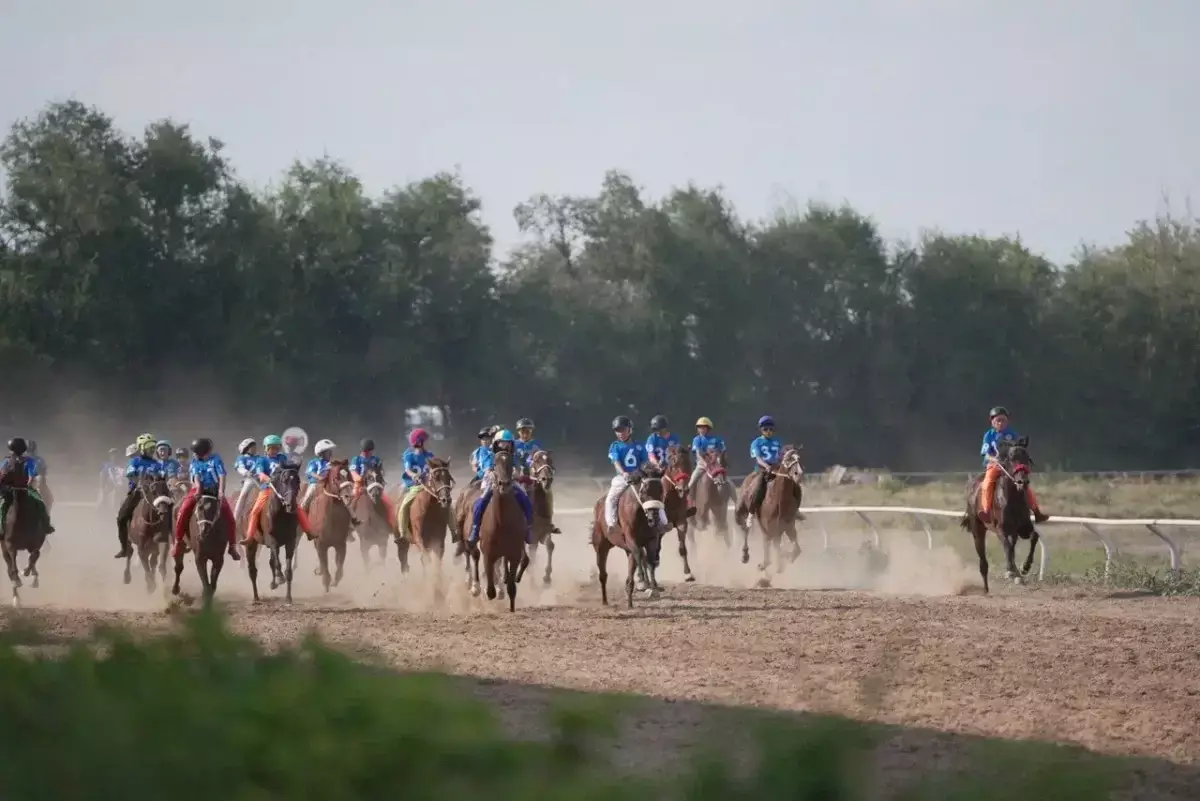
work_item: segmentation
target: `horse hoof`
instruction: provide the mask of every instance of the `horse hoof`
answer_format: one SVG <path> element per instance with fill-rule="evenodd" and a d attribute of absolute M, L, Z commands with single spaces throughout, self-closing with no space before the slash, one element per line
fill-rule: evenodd
<path fill-rule="evenodd" d="M 1020 575 L 1014 575 L 1012 578 L 1014 585 L 1023 585 L 1025 582 L 1024 578 Z"/>
<path fill-rule="evenodd" d="M 550 575 L 543 578 L 543 587 L 550 587 L 552 583 Z"/>
<path fill-rule="evenodd" d="M 277 589 L 279 585 L 276 581 L 273 580 L 270 584 L 270 589 L 273 590 Z"/>
<path fill-rule="evenodd" d="M 750 558 L 748 550 L 743 550 L 742 554 L 741 559 L 742 564 L 747 564 Z"/>
<path fill-rule="evenodd" d="M 126 573 L 123 577 L 123 583 L 126 585 L 132 584 L 131 583 L 132 578 L 130 573 Z"/>
<path fill-rule="evenodd" d="M 481 591 L 479 586 L 475 585 L 470 586 L 470 593 L 472 597 L 479 597 Z"/>
<path fill-rule="evenodd" d="M 20 600 L 18 596 L 14 595 L 12 599 L 12 604 L 13 608 L 20 608 L 21 604 Z"/>
<path fill-rule="evenodd" d="M 32 575 L 32 567 L 28 567 L 24 569 L 23 574 L 26 578 Z"/>
<path fill-rule="evenodd" d="M 693 574 L 689 573 L 685 576 L 685 582 L 695 582 L 695 578 Z"/>
<path fill-rule="evenodd" d="M 40 585 L 40 581 L 38 576 L 34 576 L 33 580 L 30 586 L 33 589 L 38 589 Z"/>
<path fill-rule="evenodd" d="M 769 578 L 763 577 L 758 580 L 757 585 L 760 588 L 767 588 L 771 587 L 771 582 Z"/>

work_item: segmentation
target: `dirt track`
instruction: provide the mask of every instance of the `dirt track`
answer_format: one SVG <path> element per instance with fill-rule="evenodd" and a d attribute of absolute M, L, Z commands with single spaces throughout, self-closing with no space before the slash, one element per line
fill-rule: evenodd
<path fill-rule="evenodd" d="M 920 566 L 897 558 L 883 584 L 897 589 L 900 574 L 908 574 L 909 593 L 888 595 L 861 591 L 748 588 L 756 574 L 709 551 L 693 562 L 701 579 L 726 586 L 670 584 L 664 598 L 635 601 L 635 609 L 600 608 L 597 587 L 586 584 L 589 559 L 581 538 L 568 529 L 559 548 L 554 590 L 542 590 L 527 578 L 518 595 L 518 614 L 465 597 L 457 570 L 447 569 L 447 602 L 431 609 L 432 585 L 416 573 L 401 579 L 394 563 L 365 577 L 354 551 L 344 587 L 322 598 L 306 551 L 295 606 L 248 604 L 248 581 L 239 567 L 228 567 L 220 587 L 237 629 L 272 643 L 292 640 L 314 626 L 327 638 L 348 647 L 375 649 L 401 668 L 438 668 L 495 681 L 477 684 L 477 691 L 500 705 L 515 730 L 534 733 L 545 692 L 530 684 L 594 691 L 625 691 L 671 699 L 637 717 L 621 752 L 632 767 L 654 764 L 661 755 L 712 730 L 712 714 L 691 702 L 836 712 L 908 727 L 951 733 L 1071 741 L 1107 753 L 1141 755 L 1166 760 L 1137 797 L 1186 797 L 1179 788 L 1200 785 L 1200 694 L 1196 620 L 1200 604 L 1194 599 L 1117 598 L 1091 593 L 1003 587 L 989 596 L 946 594 L 970 581 L 970 571 L 922 553 Z M 146 596 L 137 567 L 132 587 L 119 586 L 120 564 L 108 558 L 116 543 L 108 533 L 66 555 L 68 539 L 83 533 L 66 531 L 43 561 L 43 588 L 25 592 L 26 604 L 40 606 L 51 627 L 64 635 L 117 619 L 136 626 L 167 626 L 161 594 Z M 897 766 L 940 760 L 949 740 L 927 733 L 901 736 L 893 753 Z M 835 571 L 815 555 L 776 584 L 812 585 L 810 572 L 821 567 L 829 584 L 848 575 L 844 560 Z M 610 597 L 620 599 L 625 567 L 611 558 Z M 679 575 L 674 548 L 664 548 L 664 574 L 669 580 Z M 194 591 L 197 583 L 189 560 L 185 586 Z"/>

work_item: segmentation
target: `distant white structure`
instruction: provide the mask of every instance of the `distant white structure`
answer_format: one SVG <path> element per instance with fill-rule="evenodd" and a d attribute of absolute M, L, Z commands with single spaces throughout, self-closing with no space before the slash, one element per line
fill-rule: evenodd
<path fill-rule="evenodd" d="M 440 441 L 445 438 L 445 417 L 440 407 L 429 405 L 422 405 L 405 410 L 405 420 L 406 430 L 403 435 L 402 450 L 408 447 L 407 438 L 408 432 L 417 427 L 424 428 L 430 435 L 433 440 Z"/>

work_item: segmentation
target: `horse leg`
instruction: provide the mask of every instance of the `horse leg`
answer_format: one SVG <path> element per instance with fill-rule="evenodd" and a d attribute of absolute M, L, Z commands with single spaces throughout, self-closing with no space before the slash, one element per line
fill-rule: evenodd
<path fill-rule="evenodd" d="M 506 589 L 509 597 L 510 613 L 515 613 L 515 600 L 517 588 L 517 584 L 519 580 L 518 572 L 519 568 L 518 564 L 511 559 L 506 558 L 504 568 Z"/>
<path fill-rule="evenodd" d="M 495 599 L 497 595 L 497 589 L 495 584 L 496 570 L 496 560 L 489 554 L 484 557 L 484 571 L 487 577 L 486 590 L 486 596 L 489 601 Z"/>
<path fill-rule="evenodd" d="M 169 544 L 166 542 L 156 542 L 155 549 L 157 556 L 157 560 L 159 579 L 165 586 L 167 580 L 168 570 Z"/>
<path fill-rule="evenodd" d="M 679 543 L 678 553 L 683 562 L 685 578 L 685 582 L 694 582 L 695 578 L 691 570 L 688 558 L 687 541 L 688 535 L 690 531 L 690 527 L 685 523 L 683 526 L 676 529 L 678 535 Z"/>
<path fill-rule="evenodd" d="M 147 594 L 152 593 L 156 587 L 154 572 L 154 568 L 151 563 L 150 556 L 150 552 L 146 546 L 142 546 L 138 548 L 138 556 L 144 573 L 144 577 Z"/>
<path fill-rule="evenodd" d="M 762 533 L 763 551 L 763 561 L 758 566 L 758 570 L 766 572 L 771 564 L 771 537 L 764 523 L 760 519 L 759 528 Z"/>
<path fill-rule="evenodd" d="M 635 546 L 632 550 L 627 552 L 628 562 L 628 574 L 626 582 L 627 608 L 633 609 L 633 596 L 635 580 L 635 575 L 641 567 L 641 560 L 639 554 L 639 549 Z"/>
<path fill-rule="evenodd" d="M 796 528 L 796 521 L 789 522 L 785 530 L 793 547 L 790 561 L 793 562 L 801 555 L 801 547 L 798 540 L 798 532 Z"/>
<path fill-rule="evenodd" d="M 284 558 L 286 561 L 286 567 L 284 570 L 284 577 L 286 585 L 286 602 L 290 605 L 293 601 L 292 591 L 293 583 L 293 558 L 295 550 L 297 546 L 297 539 L 294 538 L 284 546 Z M 277 564 L 279 559 L 278 554 L 278 548 L 277 545 L 273 553 Z"/>
<path fill-rule="evenodd" d="M 365 573 L 369 574 L 371 570 L 370 557 L 370 552 L 373 546 L 370 540 L 363 532 L 359 532 L 358 538 L 360 547 L 360 552 L 363 568 Z"/>
<path fill-rule="evenodd" d="M 553 555 L 555 547 L 552 536 L 548 535 L 545 540 L 545 544 L 547 563 L 542 584 L 546 586 L 551 586 L 552 569 Z"/>
<path fill-rule="evenodd" d="M 184 556 L 181 551 L 179 555 L 174 557 L 174 580 L 171 592 L 174 595 L 180 595 L 180 578 L 184 568 Z"/>
<path fill-rule="evenodd" d="M 211 607 L 212 603 L 214 599 L 219 577 L 222 571 L 224 562 L 224 557 L 211 560 L 211 571 L 208 590 L 207 606 Z"/>
<path fill-rule="evenodd" d="M 986 552 L 986 543 L 987 529 L 976 516 L 972 516 L 969 521 L 971 531 L 978 558 L 979 569 L 985 594 L 989 593 L 988 575 L 989 567 Z"/>
<path fill-rule="evenodd" d="M 320 544 L 317 549 L 318 559 L 318 564 L 317 571 L 321 578 L 323 587 L 326 593 L 330 592 L 331 576 L 329 570 L 328 547 Z"/>
<path fill-rule="evenodd" d="M 123 583 L 127 585 L 131 584 L 132 579 L 131 568 L 131 562 L 133 557 L 133 553 L 131 550 L 125 558 L 123 577 Z"/>
<path fill-rule="evenodd" d="M 245 555 L 246 565 L 252 588 L 253 602 L 258 603 L 261 601 L 257 584 L 258 572 L 257 561 L 258 545 L 257 540 L 252 540 L 245 543 Z M 272 589 L 274 589 L 274 581 L 272 581 Z"/>
<path fill-rule="evenodd" d="M 1035 530 L 1031 533 L 1030 542 L 1030 546 L 1028 554 L 1021 571 L 1022 576 L 1027 576 L 1031 569 L 1034 557 L 1034 551 L 1040 539 L 1039 533 Z"/>
<path fill-rule="evenodd" d="M 25 577 L 32 576 L 31 588 L 36 589 L 40 586 L 40 577 L 37 568 L 37 563 L 40 557 L 41 551 L 41 547 L 35 547 L 29 551 L 29 557 L 27 566 L 24 572 Z"/>
<path fill-rule="evenodd" d="M 333 586 L 338 587 L 344 576 L 344 566 L 347 554 L 347 544 L 344 542 L 334 546 L 335 556 L 335 574 L 333 580 Z"/>
<path fill-rule="evenodd" d="M 608 606 L 607 589 L 607 561 L 611 546 L 605 538 L 600 544 L 595 546 L 596 564 L 602 597 L 602 606 Z"/>
<path fill-rule="evenodd" d="M 1012 579 L 1015 584 L 1023 584 L 1023 578 L 1016 565 L 1016 544 L 1018 538 L 1016 534 L 1009 534 L 1005 533 L 1003 536 L 1004 549 L 1006 561 L 1006 578 Z"/>
<path fill-rule="evenodd" d="M 12 587 L 12 603 L 13 607 L 20 607 L 21 603 L 19 594 L 19 590 L 21 583 L 16 564 L 15 553 L 6 539 L 5 541 L 0 542 L 0 549 L 2 549 L 3 555 Z"/>
<path fill-rule="evenodd" d="M 468 578 L 468 582 L 470 593 L 473 597 L 477 597 L 481 594 L 480 563 L 481 554 L 477 545 L 468 550 L 466 559 L 467 563 Z"/>

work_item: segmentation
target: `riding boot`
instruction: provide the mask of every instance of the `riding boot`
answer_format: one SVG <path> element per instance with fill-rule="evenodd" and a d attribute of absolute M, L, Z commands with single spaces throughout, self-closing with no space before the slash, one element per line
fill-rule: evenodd
<path fill-rule="evenodd" d="M 119 559 L 126 558 L 132 555 L 132 549 L 129 542 L 128 528 L 128 524 L 118 521 L 118 535 L 120 546 L 120 551 L 113 557 Z"/>

